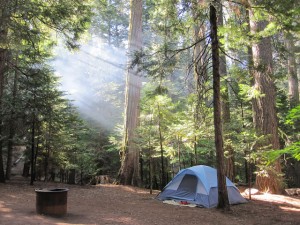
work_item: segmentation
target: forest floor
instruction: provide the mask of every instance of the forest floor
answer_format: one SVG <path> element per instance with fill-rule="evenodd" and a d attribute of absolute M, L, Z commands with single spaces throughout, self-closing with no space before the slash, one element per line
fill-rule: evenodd
<path fill-rule="evenodd" d="M 109 184 L 92 186 L 86 186 L 68 185 L 56 183 L 35 182 L 34 186 L 29 186 L 29 180 L 14 177 L 13 179 L 5 184 L 0 184 L 0 225 L 31 225 L 35 224 L 48 225 L 65 225 L 70 224 L 75 225 L 99 225 L 109 224 L 140 225 L 191 225 L 195 224 L 214 225 L 255 225 L 296 225 L 300 224 L 300 198 L 281 195 L 273 195 L 269 194 L 253 195 L 252 200 L 245 204 L 231 206 L 231 211 L 226 213 L 217 209 L 195 208 L 165 204 L 155 199 L 157 191 L 150 196 L 148 189 L 142 189 L 129 186 L 118 186 Z M 69 189 L 68 193 L 67 214 L 60 218 L 36 214 L 36 199 L 35 188 L 48 188 L 52 187 L 65 187 Z"/>

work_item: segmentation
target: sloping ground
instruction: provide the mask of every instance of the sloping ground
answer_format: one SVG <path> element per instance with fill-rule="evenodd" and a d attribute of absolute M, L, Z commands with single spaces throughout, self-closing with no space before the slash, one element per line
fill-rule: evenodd
<path fill-rule="evenodd" d="M 33 224 L 50 225 L 82 224 L 89 225 L 100 224 L 98 225 L 111 224 L 140 225 L 182 225 L 203 224 L 214 225 L 218 224 L 243 225 L 249 225 L 253 224 L 266 225 L 296 225 L 300 224 L 300 201 L 299 197 L 291 197 L 279 195 L 260 195 L 252 196 L 252 200 L 248 203 L 231 207 L 231 212 L 225 214 L 216 209 L 194 208 L 165 204 L 160 201 L 154 199 L 155 194 L 150 195 L 148 190 L 125 186 L 108 185 L 88 186 L 80 186 L 51 183 L 36 182 L 34 186 L 27 185 L 30 182 L 15 178 L 6 184 L 0 184 L 0 225 L 29 225 Z M 55 218 L 36 214 L 35 203 L 35 193 L 34 188 L 65 187 L 69 188 L 68 197 L 68 208 L 67 215 L 61 218 Z"/>

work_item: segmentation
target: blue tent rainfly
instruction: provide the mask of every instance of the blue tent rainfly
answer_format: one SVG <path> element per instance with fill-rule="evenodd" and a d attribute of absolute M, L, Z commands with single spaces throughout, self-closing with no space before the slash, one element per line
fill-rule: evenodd
<path fill-rule="evenodd" d="M 202 207 L 211 208 L 216 207 L 218 203 L 218 195 L 217 174 L 217 170 L 211 167 L 203 165 L 195 166 L 181 170 L 165 187 L 162 191 L 156 198 L 160 200 L 169 200 L 182 201 Z M 226 184 L 228 193 L 229 203 L 234 204 L 246 203 L 248 201 L 242 197 L 239 191 L 235 185 L 226 177 Z"/>

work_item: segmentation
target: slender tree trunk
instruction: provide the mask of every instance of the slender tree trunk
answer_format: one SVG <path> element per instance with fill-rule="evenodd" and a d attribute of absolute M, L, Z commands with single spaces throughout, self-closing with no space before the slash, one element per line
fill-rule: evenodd
<path fill-rule="evenodd" d="M 4 76 L 6 55 L 6 51 L 2 49 L 0 49 L 0 135 L 2 138 L 3 134 L 3 127 L 2 122 L 3 124 L 2 113 L 3 104 L 2 101 L 4 85 Z M 5 182 L 4 161 L 3 163 L 3 140 L 4 139 L 0 138 L 0 182 L 3 183 Z"/>
<path fill-rule="evenodd" d="M 194 128 L 196 133 L 199 128 L 200 119 L 201 111 L 201 102 L 203 102 L 203 98 L 205 91 L 203 86 L 207 77 L 207 51 L 206 53 L 207 47 L 205 41 L 201 41 L 195 45 L 193 53 L 194 69 L 195 93 L 197 97 L 194 113 Z M 202 21 L 201 15 L 199 14 L 199 10 L 195 10 L 193 13 L 194 21 L 196 25 L 194 27 L 194 41 L 197 42 L 205 37 L 206 25 Z M 194 139 L 194 162 L 196 166 L 198 162 L 197 149 L 198 145 L 197 141 L 197 137 L 195 134 Z M 204 0 L 199 0 L 192 6 L 196 9 L 204 4 Z"/>
<path fill-rule="evenodd" d="M 118 183 L 122 184 L 133 185 L 140 185 L 140 182 L 139 149 L 134 140 L 136 136 L 135 131 L 138 125 L 139 110 L 139 106 L 141 83 L 141 78 L 138 71 L 136 67 L 132 68 L 129 65 L 126 77 L 125 104 L 124 133 L 123 144 L 123 148 L 121 152 L 121 166 L 118 177 Z M 142 43 L 142 0 L 131 0 L 130 28 L 129 31 L 129 53 L 131 57 L 130 60 L 134 56 L 134 52 L 141 51 Z"/>
<path fill-rule="evenodd" d="M 229 97 L 228 82 L 228 78 L 224 78 L 227 76 L 227 68 L 226 57 L 224 53 L 220 53 L 220 75 L 223 79 L 221 83 L 222 87 L 221 97 L 222 119 L 224 127 L 223 126 L 224 132 L 224 138 L 228 132 L 232 132 L 230 130 L 231 115 L 230 114 L 230 102 Z M 226 154 L 225 162 L 226 164 L 225 169 L 225 173 L 228 178 L 233 181 L 234 181 L 235 177 L 234 158 L 234 150 L 232 145 L 231 145 L 229 141 L 224 147 L 224 151 L 228 154 Z M 224 7 L 220 6 L 218 12 L 218 26 L 222 26 L 224 25 L 223 14 L 223 8 Z M 229 135 L 227 138 L 230 139 Z"/>
<path fill-rule="evenodd" d="M 50 113 L 49 123 L 48 132 L 48 139 L 47 137 L 45 147 L 46 153 L 44 157 L 44 170 L 45 180 L 43 181 L 47 181 L 47 179 L 49 172 L 49 160 L 51 151 L 51 147 L 52 131 L 52 117 Z"/>
<path fill-rule="evenodd" d="M 9 132 L 7 148 L 7 154 L 6 171 L 6 179 L 9 180 L 10 180 L 11 174 L 12 164 L 13 146 L 13 140 L 15 133 L 15 127 L 13 119 L 14 121 L 13 115 L 14 117 L 14 112 L 11 116 L 9 123 Z"/>
<path fill-rule="evenodd" d="M 223 123 L 226 124 L 230 123 L 231 118 L 230 114 L 230 110 L 228 84 L 228 79 L 224 79 L 227 75 L 227 68 L 226 57 L 224 53 L 221 53 L 220 55 L 219 68 L 221 78 L 223 78 L 222 84 L 222 88 L 223 90 L 221 93 L 221 99 L 222 115 Z M 218 22 L 217 26 L 222 26 L 224 25 L 223 14 L 223 8 L 224 7 L 220 6 L 218 12 L 218 19 L 217 17 Z"/>
<path fill-rule="evenodd" d="M 288 95 L 290 106 L 290 110 L 298 105 L 299 105 L 299 82 L 297 74 L 297 67 L 295 49 L 296 51 L 295 42 L 296 40 L 294 39 L 292 34 L 288 32 L 285 36 L 286 42 L 286 48 L 288 52 L 287 64 L 288 68 L 287 67 L 288 73 Z M 296 186 L 294 187 L 299 187 L 300 185 L 300 171 L 296 169 L 300 167 L 300 161 L 298 161 L 294 158 L 288 158 L 286 164 L 285 172 L 285 176 L 287 184 L 292 183 Z M 294 140 L 298 140 L 297 136 L 298 136 L 300 129 L 300 124 L 299 120 L 295 122 L 294 127 L 295 127 L 293 136 Z"/>
<path fill-rule="evenodd" d="M 218 190 L 218 208 L 226 210 L 230 209 L 227 190 L 226 183 L 226 179 L 224 165 L 224 152 L 223 148 L 222 125 L 221 117 L 220 88 L 220 83 L 219 60 L 219 45 L 217 29 L 217 11 L 214 5 L 210 5 L 210 15 L 211 37 L 212 52 L 213 80 L 213 93 L 214 117 L 215 139 L 216 152 L 217 164 Z M 214 1 L 215 4 L 219 3 L 219 1 Z"/>
<path fill-rule="evenodd" d="M 2 2 L 1 0 L 1 6 L 0 31 L 0 82 L 0 136 L 3 137 L 3 115 L 2 117 L 3 109 L 3 99 L 5 76 L 7 68 L 7 60 L 8 52 L 6 48 L 5 42 L 7 38 L 7 24 L 6 24 L 8 19 L 6 6 L 8 2 L 3 0 Z M 3 160 L 3 149 L 2 151 L 3 145 L 3 138 L 0 138 L 0 182 L 4 183 L 5 181 L 4 163 Z"/>
<path fill-rule="evenodd" d="M 33 185 L 35 180 L 35 166 L 34 162 L 35 156 L 35 117 L 34 115 L 32 123 L 31 136 L 31 176 L 30 185 Z"/>
<path fill-rule="evenodd" d="M 149 181 L 150 185 L 149 183 L 150 194 L 154 193 L 153 192 L 153 177 L 152 166 L 153 168 L 152 163 L 152 148 L 150 139 L 151 139 L 149 136 Z"/>
<path fill-rule="evenodd" d="M 288 33 L 286 35 L 286 46 L 288 53 L 288 61 L 287 59 L 288 67 L 288 83 L 289 91 L 288 95 L 290 104 L 290 108 L 293 108 L 299 104 L 299 86 L 298 88 L 299 83 L 297 75 L 297 67 L 295 55 L 295 46 L 292 34 Z"/>
<path fill-rule="evenodd" d="M 180 143 L 180 139 L 178 135 L 177 140 L 177 150 L 178 156 L 179 170 L 181 170 L 181 158 Z"/>
<path fill-rule="evenodd" d="M 111 16 L 113 15 L 109 15 L 108 22 L 108 31 L 107 29 L 108 35 L 108 44 L 111 45 L 112 43 L 112 31 L 111 33 L 112 29 L 112 26 L 111 19 L 112 21 Z M 112 0 L 108 0 L 108 7 L 111 7 L 112 2 L 110 1 Z"/>
<path fill-rule="evenodd" d="M 251 151 L 250 146 L 244 151 L 245 155 L 245 158 L 247 158 L 250 160 L 245 159 L 245 170 L 246 184 L 247 182 L 250 189 L 252 185 L 252 180 L 254 176 L 255 175 L 251 173 L 255 170 L 255 165 L 253 161 L 251 160 L 251 156 L 252 152 Z M 247 46 L 248 58 L 248 71 L 251 77 L 254 77 L 253 73 L 254 69 L 253 57 L 252 46 L 248 45 L 250 46 Z M 247 27 L 250 33 L 251 28 L 250 27 L 250 12 L 248 9 L 246 12 L 246 18 L 248 25 L 248 27 Z M 242 117 L 244 121 L 244 114 L 243 105 L 241 105 L 242 113 Z M 253 86 L 254 86 L 254 80 L 252 79 L 250 79 L 251 81 L 250 85 Z M 252 104 L 252 110 L 254 113 L 254 104 Z M 243 123 L 243 129 L 245 125 Z M 251 198 L 251 195 L 248 196 Z"/>
<path fill-rule="evenodd" d="M 160 189 L 162 190 L 165 187 L 166 183 L 165 167 L 164 158 L 164 157 L 163 140 L 161 128 L 160 110 L 160 109 L 159 105 L 157 106 L 158 108 L 158 124 L 159 138 L 160 146 L 160 150 L 161 156 L 160 154 L 161 162 L 161 185 Z"/>
<path fill-rule="evenodd" d="M 149 157 L 149 176 L 150 190 L 150 194 L 154 193 L 153 192 L 153 164 L 152 149 L 153 149 L 152 144 L 151 135 L 151 131 L 153 124 L 153 117 L 151 116 L 150 124 L 149 124 L 150 126 L 148 138 Z"/>
<path fill-rule="evenodd" d="M 13 93 L 12 104 L 11 102 L 12 108 L 10 113 L 9 128 L 9 132 L 7 148 L 7 156 L 6 175 L 6 179 L 9 180 L 11 175 L 12 163 L 13 145 L 14 141 L 13 141 L 15 134 L 16 130 L 15 123 L 15 107 L 17 91 L 18 74 L 19 73 L 15 71 L 14 82 L 13 89 Z"/>
<path fill-rule="evenodd" d="M 44 182 L 47 182 L 48 176 L 48 172 L 49 168 L 48 164 L 49 166 L 49 149 L 46 149 L 46 153 L 44 157 Z"/>
<path fill-rule="evenodd" d="M 1 140 L 0 142 L 0 183 L 5 183 L 5 175 L 4 171 L 3 158 L 2 142 Z M 1 133 L 1 127 L 0 129 L 0 135 Z M 0 121 L 1 123 L 1 119 Z"/>
<path fill-rule="evenodd" d="M 195 135 L 194 140 L 194 164 L 197 165 L 198 164 L 198 160 L 197 147 L 197 138 Z"/>
<path fill-rule="evenodd" d="M 39 152 L 39 132 L 40 134 L 39 124 L 40 123 L 36 122 L 36 130 L 37 136 L 35 146 L 34 162 L 34 179 L 36 182 L 37 178 L 37 173 L 38 175 L 37 168 L 37 159 Z"/>
<path fill-rule="evenodd" d="M 253 61 L 253 65 L 254 67 L 252 75 L 253 75 L 254 89 L 261 94 L 252 100 L 254 112 L 254 123 L 258 136 L 264 135 L 265 139 L 264 143 L 259 143 L 256 147 L 268 146 L 271 145 L 271 149 L 279 149 L 280 147 L 278 132 L 278 121 L 276 113 L 275 100 L 275 87 L 272 76 L 273 75 L 272 58 L 272 46 L 270 37 L 265 37 L 252 45 Z M 272 169 L 260 171 L 264 173 L 258 173 L 256 179 L 256 183 L 261 190 L 265 191 L 269 191 L 273 193 L 280 193 L 282 190 L 281 165 L 279 159 L 273 164 Z M 254 34 L 265 29 L 268 23 L 267 21 L 257 21 L 252 10 L 250 10 L 250 28 L 252 33 Z"/>

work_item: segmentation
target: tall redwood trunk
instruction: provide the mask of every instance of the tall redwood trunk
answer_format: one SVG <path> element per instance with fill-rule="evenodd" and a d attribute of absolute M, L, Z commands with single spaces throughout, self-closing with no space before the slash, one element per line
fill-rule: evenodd
<path fill-rule="evenodd" d="M 276 113 L 275 100 L 275 93 L 276 95 L 275 86 L 273 81 L 272 48 L 270 37 L 264 37 L 252 45 L 253 61 L 253 81 L 254 89 L 259 92 L 259 96 L 255 97 L 252 102 L 253 104 L 253 117 L 256 130 L 258 136 L 264 135 L 265 139 L 264 143 L 258 143 L 257 148 L 264 146 L 265 147 L 271 145 L 271 149 L 279 149 L 280 147 L 278 132 L 278 121 Z M 281 166 L 279 161 L 277 160 L 274 164 L 272 169 L 260 171 L 257 176 L 256 181 L 259 188 L 264 191 L 269 191 L 275 193 L 281 192 L 282 186 L 282 180 L 280 176 L 281 172 Z M 260 31 L 264 30 L 268 23 L 267 21 L 257 21 L 252 10 L 250 10 L 250 28 L 253 35 Z"/>
<path fill-rule="evenodd" d="M 219 60 L 219 44 L 217 30 L 217 14 L 216 9 L 214 5 L 210 5 L 210 15 L 211 37 L 212 53 L 213 87 L 214 122 L 215 134 L 215 140 L 216 152 L 217 166 L 218 188 L 218 208 L 229 210 L 230 206 L 229 205 L 228 195 L 226 185 L 226 181 L 225 172 L 223 142 L 222 130 L 221 111 L 221 104 L 220 83 Z M 214 4 L 219 3 L 219 1 L 215 1 Z"/>
<path fill-rule="evenodd" d="M 138 71 L 136 67 L 132 68 L 129 65 L 126 76 L 125 102 L 124 129 L 123 148 L 121 152 L 121 167 L 119 172 L 118 181 L 120 184 L 133 185 L 140 185 L 140 172 L 139 159 L 140 155 L 138 146 L 136 145 L 134 140 L 136 136 L 135 131 L 138 125 L 139 110 L 139 106 L 141 83 L 141 78 Z M 130 28 L 129 33 L 129 64 L 133 58 L 135 52 L 140 51 L 142 46 L 142 0 L 131 0 Z"/>

